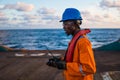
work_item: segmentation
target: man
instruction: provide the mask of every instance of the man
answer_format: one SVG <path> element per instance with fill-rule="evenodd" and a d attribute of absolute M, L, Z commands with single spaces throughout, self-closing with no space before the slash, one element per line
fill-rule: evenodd
<path fill-rule="evenodd" d="M 81 30 L 79 26 L 82 24 L 82 18 L 80 13 L 77 9 L 73 8 L 67 8 L 64 12 L 62 16 L 62 20 L 59 22 L 63 22 L 63 28 L 65 31 L 67 35 L 72 35 L 73 37 L 69 44 L 68 48 L 67 50 L 63 61 L 61 60 L 57 62 L 52 62 L 55 63 L 54 66 L 55 67 L 59 68 L 57 69 L 62 69 L 64 70 L 64 74 L 65 80 L 93 80 L 93 75 L 96 71 L 96 67 L 94 57 L 92 48 L 91 44 L 86 35 L 86 34 L 90 32 L 90 30 L 89 29 L 83 30 Z"/>

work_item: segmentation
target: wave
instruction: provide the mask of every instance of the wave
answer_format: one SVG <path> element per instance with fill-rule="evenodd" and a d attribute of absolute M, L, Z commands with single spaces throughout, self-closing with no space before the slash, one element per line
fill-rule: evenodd
<path fill-rule="evenodd" d="M 120 39 L 112 43 L 105 45 L 104 45 L 100 47 L 96 48 L 96 50 L 100 50 L 109 51 L 120 51 Z"/>
<path fill-rule="evenodd" d="M 120 39 L 112 43 L 105 45 L 104 45 L 100 47 L 94 49 L 96 50 L 109 51 L 120 51 Z M 0 51 L 12 51 L 10 50 L 14 51 L 15 49 L 5 46 L 0 45 L 2 46 L 0 46 Z M 59 46 L 59 48 L 60 48 L 60 47 Z M 62 47 L 62 49 L 63 49 L 63 48 Z M 19 50 L 19 49 L 18 48 L 18 50 Z"/>

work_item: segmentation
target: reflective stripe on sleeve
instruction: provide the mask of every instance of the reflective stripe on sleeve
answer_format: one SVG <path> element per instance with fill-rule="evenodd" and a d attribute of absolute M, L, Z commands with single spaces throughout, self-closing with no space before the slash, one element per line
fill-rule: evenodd
<path fill-rule="evenodd" d="M 82 66 L 80 63 L 80 68 L 79 69 L 82 75 L 85 76 L 86 75 L 83 71 Z"/>

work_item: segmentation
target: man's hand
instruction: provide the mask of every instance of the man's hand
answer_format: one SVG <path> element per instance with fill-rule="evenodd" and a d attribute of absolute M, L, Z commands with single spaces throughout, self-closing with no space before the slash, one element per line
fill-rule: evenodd
<path fill-rule="evenodd" d="M 61 60 L 57 62 L 56 62 L 58 70 L 59 69 L 66 69 L 66 62 L 62 60 Z"/>
<path fill-rule="evenodd" d="M 66 69 L 66 62 L 57 57 L 53 57 L 52 59 L 51 57 L 47 63 L 48 66 L 55 67 L 59 69 Z"/>
<path fill-rule="evenodd" d="M 50 58 L 48 62 L 46 64 L 49 66 L 53 67 L 57 67 L 56 62 L 60 60 L 56 58 Z"/>

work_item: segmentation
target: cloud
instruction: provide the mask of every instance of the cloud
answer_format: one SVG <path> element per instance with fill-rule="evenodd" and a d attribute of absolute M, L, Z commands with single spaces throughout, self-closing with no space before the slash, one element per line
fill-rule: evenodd
<path fill-rule="evenodd" d="M 105 8 L 115 8 L 119 10 L 120 12 L 120 0 L 113 0 L 115 1 L 111 0 L 102 0 L 100 3 L 100 7 Z"/>
<path fill-rule="evenodd" d="M 0 23 L 2 23 L 8 21 L 9 19 L 5 17 L 0 17 Z"/>
<path fill-rule="evenodd" d="M 58 20 L 59 18 L 59 16 L 54 14 L 57 12 L 56 11 L 55 9 L 46 8 L 44 7 L 45 8 L 40 8 L 37 12 L 41 17 L 43 20 Z"/>
<path fill-rule="evenodd" d="M 27 11 L 25 12 L 29 11 L 32 11 L 34 7 L 34 5 L 32 4 L 27 4 L 22 2 L 18 2 L 15 4 L 8 4 L 3 7 L 3 9 L 14 9 L 18 11 Z"/>
<path fill-rule="evenodd" d="M 23 17 L 24 20 L 29 20 L 27 21 L 36 20 L 41 20 L 41 16 L 34 14 L 24 14 L 20 16 Z"/>
<path fill-rule="evenodd" d="M 9 20 L 8 16 L 7 18 L 6 15 L 2 12 L 0 12 L 0 23 L 1 23 L 5 22 Z"/>
<path fill-rule="evenodd" d="M 43 7 L 44 8 L 40 8 L 37 12 L 40 14 L 54 14 L 56 10 L 54 9 L 50 9 Z"/>
<path fill-rule="evenodd" d="M 5 15 L 4 14 L 3 12 L 0 12 L 0 17 Z"/>
<path fill-rule="evenodd" d="M 59 22 L 59 17 L 60 16 L 56 15 L 56 13 L 55 9 L 45 8 L 40 8 L 39 10 L 34 13 L 28 13 L 14 14 L 15 13 L 7 14 L 6 12 L 6 15 L 3 13 L 1 11 L 0 15 L 5 17 L 0 18 L 0 21 L 1 19 L 2 23 L 0 23 L 2 26 L 0 26 L 1 27 L 6 26 L 4 27 L 9 26 L 11 29 L 12 25 L 18 27 L 20 26 L 30 28 L 28 27 L 33 28 L 31 27 L 36 28 L 45 28 L 47 27 L 52 28 L 50 27 L 54 28 L 54 27 L 58 26 Z M 12 9 L 16 9 L 13 7 L 14 6 L 10 7 L 7 9 L 11 8 Z M 8 18 L 5 16 L 7 15 L 8 17 Z M 57 25 L 55 26 L 53 27 L 53 25 Z"/>
<path fill-rule="evenodd" d="M 98 22 L 102 20 L 102 17 L 99 15 L 94 13 L 93 15 L 90 11 L 86 10 L 85 11 L 81 11 L 82 17 L 83 15 L 83 20 L 85 20 L 87 22 Z"/>
<path fill-rule="evenodd" d="M 45 20 L 59 20 L 59 17 L 54 15 L 45 15 L 47 16 L 43 16 L 42 19 Z"/>
<path fill-rule="evenodd" d="M 112 28 L 116 27 L 120 27 L 117 25 L 120 25 L 119 21 L 120 23 L 120 20 L 119 20 L 117 15 L 111 14 L 111 12 L 107 12 L 107 13 L 103 11 L 100 11 L 100 9 L 98 10 L 94 10 L 97 11 L 93 13 L 92 11 L 88 9 L 89 10 L 85 10 L 81 11 L 81 14 L 83 18 L 83 22 L 82 27 L 88 27 L 88 28 L 92 27 L 96 27 L 97 29 L 97 27 L 101 28 L 108 27 L 114 27 Z"/>

